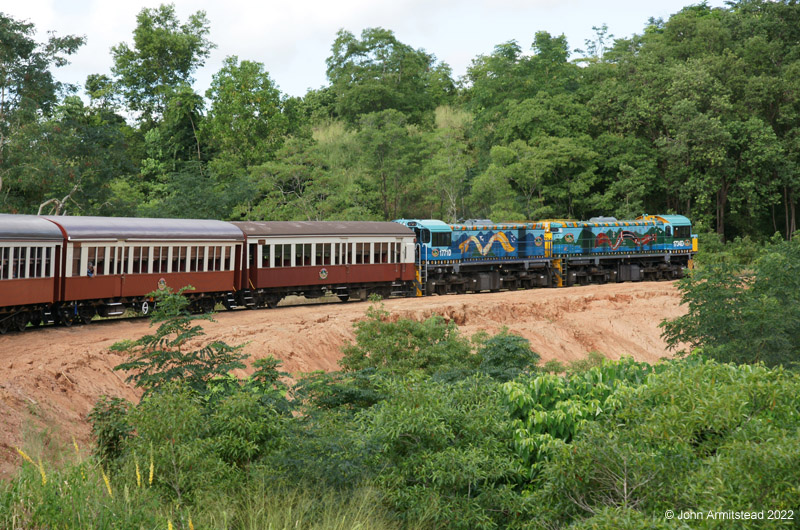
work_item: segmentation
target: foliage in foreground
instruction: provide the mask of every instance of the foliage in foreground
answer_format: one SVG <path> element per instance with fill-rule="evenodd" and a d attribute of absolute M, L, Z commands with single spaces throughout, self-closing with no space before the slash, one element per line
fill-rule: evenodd
<path fill-rule="evenodd" d="M 787 242 L 778 242 L 765 247 L 761 254 L 750 263 L 737 259 L 710 261 L 678 282 L 683 302 L 688 308 L 687 314 L 662 324 L 668 345 L 674 348 L 683 343 L 693 348 L 700 348 L 703 354 L 722 362 L 751 363 L 762 362 L 768 366 L 792 366 L 800 361 L 800 238 Z"/>
<path fill-rule="evenodd" d="M 546 480 L 532 497 L 543 510 L 536 516 L 534 528 L 549 528 L 577 523 L 578 528 L 610 528 L 613 518 L 641 520 L 633 529 L 661 525 L 666 510 L 710 511 L 780 509 L 795 510 L 795 521 L 771 521 L 772 527 L 792 528 L 797 521 L 797 502 L 800 485 L 796 472 L 800 465 L 800 404 L 796 398 L 800 385 L 800 378 L 796 373 L 759 366 L 733 366 L 694 358 L 672 363 L 660 373 L 648 376 L 646 384 L 617 393 L 619 404 L 614 414 L 587 426 L 573 443 L 562 445 L 541 471 Z M 692 528 L 728 528 L 731 521 L 692 521 Z M 741 528 L 758 528 L 764 523 L 739 521 Z"/>
<path fill-rule="evenodd" d="M 204 392 L 212 379 L 226 376 L 231 370 L 245 368 L 241 361 L 247 356 L 241 353 L 242 346 L 232 347 L 220 341 L 213 342 L 197 350 L 190 351 L 186 349 L 190 341 L 203 335 L 202 327 L 193 323 L 199 320 L 213 320 L 210 314 L 192 315 L 189 311 L 190 300 L 182 294 L 195 288 L 187 286 L 175 293 L 169 288 L 153 292 L 147 295 L 155 299 L 155 308 L 151 316 L 151 325 L 158 325 L 156 332 L 134 341 L 125 341 L 114 344 L 110 349 L 128 355 L 128 360 L 114 368 L 132 373 L 126 380 L 143 389 L 145 394 L 160 390 L 163 385 L 181 380 L 198 392 Z"/>
<path fill-rule="evenodd" d="M 800 375 L 782 368 L 725 364 L 695 356 L 652 366 L 627 360 L 597 362 L 596 356 L 557 375 L 534 369 L 535 355 L 524 340 L 507 333 L 466 341 L 441 318 L 420 322 L 393 320 L 375 305 L 359 327 L 346 364 L 354 363 L 349 371 L 302 381 L 290 402 L 280 382 L 277 360 L 264 360 L 251 378 L 216 377 L 200 385 L 169 381 L 147 395 L 137 406 L 109 399 L 99 402 L 92 419 L 98 438 L 97 460 L 74 462 L 57 471 L 29 456 L 14 480 L 0 488 L 0 527 L 82 527 L 159 528 L 172 521 L 174 528 L 188 528 L 190 517 L 197 528 L 561 528 L 665 528 L 664 511 L 794 509 L 800 486 L 795 470 L 800 468 Z M 691 527 L 717 528 L 719 523 L 708 519 Z M 461 359 L 469 359 L 470 366 L 457 369 Z"/>

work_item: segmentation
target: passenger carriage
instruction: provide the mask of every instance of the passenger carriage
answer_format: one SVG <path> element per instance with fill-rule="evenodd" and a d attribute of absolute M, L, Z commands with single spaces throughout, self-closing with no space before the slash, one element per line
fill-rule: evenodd
<path fill-rule="evenodd" d="M 414 233 L 403 226 L 388 222 L 268 222 L 232 222 L 246 234 L 245 266 L 241 280 L 244 290 L 243 305 L 274 306 L 285 296 L 293 294 L 315 299 L 330 291 L 344 301 L 352 298 L 363 299 L 373 293 L 387 297 L 393 294 L 406 294 L 407 286 L 414 278 Z"/>
<path fill-rule="evenodd" d="M 60 216 L 46 218 L 60 229 L 66 243 L 61 266 L 63 278 L 58 295 L 58 317 L 66 325 L 79 320 L 88 322 L 95 314 L 110 316 L 121 314 L 129 306 L 146 315 L 153 306 L 146 294 L 167 286 L 176 290 L 190 284 L 196 289 L 188 294 L 198 310 L 212 310 L 216 302 L 229 302 L 232 293 L 240 288 L 237 275 L 244 237 L 241 231 L 231 224 L 214 220 L 77 217 Z"/>
<path fill-rule="evenodd" d="M 49 316 L 49 309 L 56 300 L 58 282 L 60 274 L 60 259 L 63 242 L 63 236 L 60 230 L 49 221 L 35 216 L 1 214 L 0 219 L 0 333 L 5 333 L 8 329 L 23 330 L 31 320 L 36 325 Z"/>

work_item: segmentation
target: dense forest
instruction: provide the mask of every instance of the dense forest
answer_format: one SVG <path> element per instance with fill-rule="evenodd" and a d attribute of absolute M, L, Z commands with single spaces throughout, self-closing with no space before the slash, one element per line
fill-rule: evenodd
<path fill-rule="evenodd" d="M 513 220 L 679 212 L 688 216 L 704 231 L 716 231 L 721 237 L 791 235 L 795 230 L 800 186 L 800 6 L 794 1 L 739 0 L 717 9 L 703 4 L 689 6 L 665 20 L 651 19 L 640 35 L 616 39 L 601 25 L 583 50 L 570 50 L 565 37 L 536 32 L 529 47 L 513 41 L 498 44 L 491 54 L 475 57 L 464 78 L 454 80 L 449 66 L 429 52 L 399 41 L 390 29 L 370 28 L 357 35 L 340 30 L 327 60 L 328 85 L 298 98 L 282 94 L 266 65 L 234 56 L 226 58 L 204 93 L 197 92 L 192 77 L 215 45 L 208 39 L 211 23 L 201 11 L 182 22 L 171 4 L 140 11 L 132 38 L 111 48 L 112 72 L 91 74 L 82 88 L 57 82 L 57 70 L 84 44 L 84 37 L 52 35 L 46 43 L 35 42 L 33 25 L 0 12 L 0 96 L 0 212 L 286 220 L 440 218 L 449 221 L 473 217 Z"/>

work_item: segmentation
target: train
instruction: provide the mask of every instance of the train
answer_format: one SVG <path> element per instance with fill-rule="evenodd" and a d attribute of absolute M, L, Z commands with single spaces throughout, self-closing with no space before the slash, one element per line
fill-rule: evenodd
<path fill-rule="evenodd" d="M 43 216 L 0 214 L 0 333 L 51 324 L 67 326 L 89 322 L 96 317 L 114 317 L 131 309 L 145 316 L 154 309 L 152 293 L 160 289 L 193 286 L 186 294 L 192 311 L 209 312 L 221 304 L 227 309 L 274 307 L 289 294 L 315 298 L 331 294 L 343 301 L 367 299 L 373 293 L 382 297 L 438 295 L 629 281 L 678 279 L 691 264 L 698 245 L 688 218 L 678 215 L 644 215 L 630 221 L 601 216 L 587 221 L 555 220 L 515 223 L 496 223 L 484 218 L 449 224 L 434 219 L 400 219 L 390 222 L 356 221 L 234 221 L 74 216 Z"/>

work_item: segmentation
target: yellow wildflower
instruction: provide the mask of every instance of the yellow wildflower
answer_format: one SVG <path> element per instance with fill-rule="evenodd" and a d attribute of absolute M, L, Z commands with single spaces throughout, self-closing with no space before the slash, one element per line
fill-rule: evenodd
<path fill-rule="evenodd" d="M 42 458 L 38 458 L 38 466 L 42 481 L 42 485 L 45 486 L 47 481 L 46 476 L 41 459 Z"/>
<path fill-rule="evenodd" d="M 101 471 L 103 479 L 110 497 L 113 499 L 113 494 L 109 478 L 105 472 L 101 467 Z"/>

